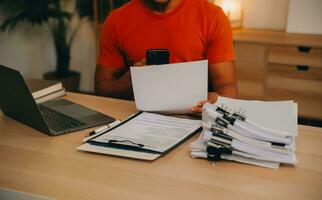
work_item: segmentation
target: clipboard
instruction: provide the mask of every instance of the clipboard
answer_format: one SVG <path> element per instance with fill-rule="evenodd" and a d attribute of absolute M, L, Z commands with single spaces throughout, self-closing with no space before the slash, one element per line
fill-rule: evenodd
<path fill-rule="evenodd" d="M 154 160 L 166 154 L 178 146 L 201 130 L 201 120 L 179 118 L 179 117 L 168 116 L 154 113 L 144 112 L 138 112 L 114 127 L 90 139 L 78 148 L 78 150 L 124 157 L 146 160 Z"/>

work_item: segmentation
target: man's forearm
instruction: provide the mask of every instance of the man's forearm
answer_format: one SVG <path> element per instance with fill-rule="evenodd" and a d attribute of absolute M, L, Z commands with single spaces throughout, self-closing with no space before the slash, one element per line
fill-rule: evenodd
<path fill-rule="evenodd" d="M 215 92 L 219 95 L 228 97 L 233 98 L 237 98 L 237 88 L 235 70 L 234 62 L 230 61 L 229 62 L 217 63 L 213 64 L 209 64 L 209 71 L 211 83 Z"/>
<path fill-rule="evenodd" d="M 122 75 L 117 78 L 113 79 L 97 80 L 96 79 L 95 90 L 97 94 L 103 96 L 107 96 L 115 98 L 130 99 L 132 96 L 132 91 L 131 76 L 129 70 Z"/>
<path fill-rule="evenodd" d="M 221 96 L 229 97 L 230 98 L 237 98 L 237 85 L 235 84 L 226 84 L 221 86 L 217 88 L 216 89 L 215 93 L 216 92 Z"/>

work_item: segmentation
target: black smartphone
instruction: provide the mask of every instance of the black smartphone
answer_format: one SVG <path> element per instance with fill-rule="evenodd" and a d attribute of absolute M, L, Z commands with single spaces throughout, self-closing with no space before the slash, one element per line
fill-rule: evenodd
<path fill-rule="evenodd" d="M 149 65 L 156 65 L 165 64 L 169 64 L 169 53 L 168 49 L 148 49 L 146 52 L 146 64 Z"/>

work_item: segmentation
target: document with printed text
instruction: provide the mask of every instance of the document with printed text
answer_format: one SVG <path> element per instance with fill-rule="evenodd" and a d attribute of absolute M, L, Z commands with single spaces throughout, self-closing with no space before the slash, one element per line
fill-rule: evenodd
<path fill-rule="evenodd" d="M 135 147 L 139 147 L 143 150 L 148 150 L 153 151 L 157 153 L 163 153 L 182 141 L 197 131 L 201 126 L 201 120 L 185 119 L 176 117 L 168 116 L 152 113 L 142 112 L 130 120 L 114 129 L 96 137 L 88 141 L 103 144 L 109 144 L 112 142 L 114 146 L 118 144 Z"/>

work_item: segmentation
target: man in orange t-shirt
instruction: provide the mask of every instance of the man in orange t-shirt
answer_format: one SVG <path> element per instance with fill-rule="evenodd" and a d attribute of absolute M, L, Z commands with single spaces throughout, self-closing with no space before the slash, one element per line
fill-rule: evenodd
<path fill-rule="evenodd" d="M 207 100 L 214 103 L 219 95 L 235 98 L 237 93 L 234 64 L 232 33 L 228 19 L 220 8 L 210 3 L 206 0 L 132 0 L 120 8 L 110 13 L 104 24 L 101 35 L 99 55 L 95 77 L 95 89 L 97 94 L 107 96 L 118 98 L 131 98 L 132 94 L 132 87 L 129 66 L 133 65 L 138 66 L 145 64 L 145 55 L 147 49 L 168 49 L 170 53 L 170 63 L 184 62 L 207 59 L 209 64 L 208 68 L 210 80 L 214 91 L 209 92 Z M 206 100 L 198 102 L 195 106 L 190 108 L 191 111 L 200 112 L 203 104 Z"/>

